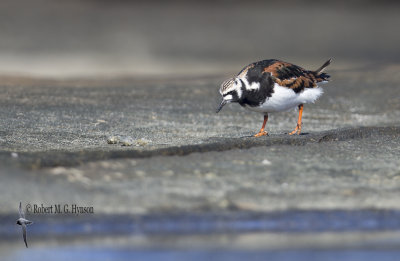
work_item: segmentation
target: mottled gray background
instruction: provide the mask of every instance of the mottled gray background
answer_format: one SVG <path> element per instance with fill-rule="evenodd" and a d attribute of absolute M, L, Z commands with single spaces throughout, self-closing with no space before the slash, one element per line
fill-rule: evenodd
<path fill-rule="evenodd" d="M 73 259 L 122 260 L 138 259 L 153 260 L 398 260 L 400 245 L 400 119 L 400 33 L 400 4 L 396 1 L 203 1 L 37 1 L 5 0 L 0 2 L 0 248 L 3 260 L 69 260 Z M 316 104 L 305 106 L 303 117 L 303 135 L 290 137 L 286 134 L 295 127 L 297 114 L 291 111 L 271 115 L 267 126 L 270 136 L 257 139 L 250 138 L 261 126 L 262 116 L 231 104 L 215 115 L 219 83 L 249 63 L 266 58 L 279 58 L 310 69 L 317 68 L 331 56 L 334 60 L 327 70 L 333 80 L 324 87 L 324 94 Z M 19 227 L 15 225 L 19 201 L 26 204 L 75 204 L 94 207 L 95 213 L 90 215 L 46 215 L 27 213 L 27 217 L 35 222 L 28 230 L 29 249 L 25 249 Z M 109 135 L 129 136 L 134 144 L 129 147 L 106 144 Z"/>
<path fill-rule="evenodd" d="M 268 58 L 279 58 L 314 68 L 331 56 L 336 60 L 332 67 L 376 64 L 399 61 L 398 42 L 399 6 L 396 1 L 232 1 L 91 1 L 41 1 L 5 0 L 0 3 L 0 57 L 0 73 L 18 73 L 46 76 L 125 75 L 149 75 L 172 74 L 177 76 L 236 72 L 244 65 L 256 60 Z"/>

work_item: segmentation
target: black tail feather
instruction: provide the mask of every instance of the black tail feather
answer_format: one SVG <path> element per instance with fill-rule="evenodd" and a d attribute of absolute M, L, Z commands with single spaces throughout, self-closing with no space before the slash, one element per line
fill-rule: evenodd
<path fill-rule="evenodd" d="M 325 62 L 321 67 L 314 71 L 318 76 L 319 74 L 322 78 L 326 78 L 322 75 L 324 74 L 322 73 L 325 68 L 331 64 L 332 60 L 332 58 L 331 58 Z M 325 75 L 327 76 L 328 79 L 329 77 L 329 75 Z"/>

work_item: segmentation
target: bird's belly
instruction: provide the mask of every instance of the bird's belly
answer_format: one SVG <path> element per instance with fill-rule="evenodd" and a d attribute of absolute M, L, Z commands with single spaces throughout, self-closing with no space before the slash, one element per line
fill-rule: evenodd
<path fill-rule="evenodd" d="M 275 84 L 274 88 L 274 92 L 272 93 L 271 97 L 267 98 L 263 103 L 258 106 L 252 107 L 246 106 L 247 109 L 254 111 L 263 113 L 268 112 L 276 112 L 289 110 L 301 104 L 313 103 L 321 96 L 323 92 L 322 88 L 316 87 L 318 88 L 307 88 L 303 91 L 299 93 L 296 93 L 291 89 Z"/>

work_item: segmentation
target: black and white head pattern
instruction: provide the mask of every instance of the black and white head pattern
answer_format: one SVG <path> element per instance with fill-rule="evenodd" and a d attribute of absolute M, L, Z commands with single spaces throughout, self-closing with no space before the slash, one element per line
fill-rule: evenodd
<path fill-rule="evenodd" d="M 221 84 L 220 90 L 220 94 L 222 95 L 224 101 L 229 102 L 236 102 L 241 98 L 242 94 L 242 82 L 236 77 L 234 78 L 230 78 L 225 81 Z"/>

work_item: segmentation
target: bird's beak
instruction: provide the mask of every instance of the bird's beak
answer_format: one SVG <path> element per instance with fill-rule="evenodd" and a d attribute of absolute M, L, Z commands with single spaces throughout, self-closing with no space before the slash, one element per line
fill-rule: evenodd
<path fill-rule="evenodd" d="M 217 114 L 223 107 L 223 106 L 227 104 L 227 101 L 223 99 L 220 104 L 216 111 Z"/>

